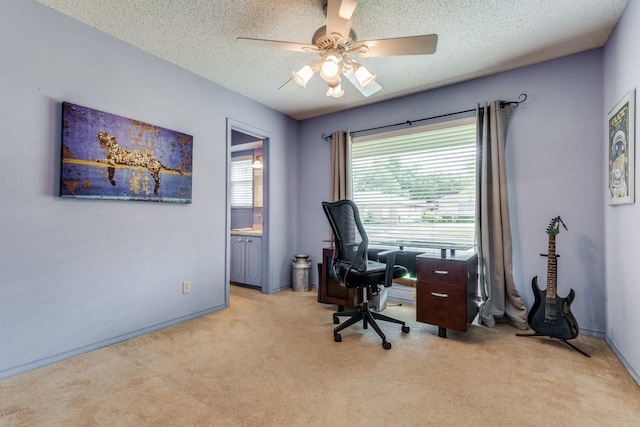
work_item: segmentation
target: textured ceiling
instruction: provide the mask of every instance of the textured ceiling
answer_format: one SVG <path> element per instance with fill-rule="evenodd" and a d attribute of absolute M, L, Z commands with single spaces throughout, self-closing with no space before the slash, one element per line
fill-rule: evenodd
<path fill-rule="evenodd" d="M 344 84 L 345 95 L 337 100 L 325 96 L 326 84 L 316 75 L 306 87 L 290 91 L 277 90 L 291 77 L 291 72 L 318 58 L 315 54 L 256 48 L 251 46 L 236 45 L 235 38 L 242 37 L 309 43 L 315 31 L 326 23 L 321 0 L 37 0 L 42 3 L 117 38 L 297 119 L 308 118 L 442 86 L 603 46 L 619 18 L 628 0 L 370 0 L 359 0 L 352 26 L 360 41 L 436 33 L 439 37 L 437 51 L 434 55 L 364 58 L 359 61 L 376 75 L 382 90 L 366 99 L 348 83 Z"/>

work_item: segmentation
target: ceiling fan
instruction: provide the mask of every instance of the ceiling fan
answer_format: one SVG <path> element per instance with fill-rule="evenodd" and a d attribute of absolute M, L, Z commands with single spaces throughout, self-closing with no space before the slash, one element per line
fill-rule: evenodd
<path fill-rule="evenodd" d="M 279 88 L 285 90 L 292 88 L 290 83 L 294 82 L 304 87 L 317 71 L 328 86 L 326 96 L 338 98 L 344 94 L 341 76 L 345 76 L 366 98 L 382 89 L 376 81 L 376 75 L 372 74 L 361 64 L 351 57 L 356 56 L 365 58 L 372 57 L 432 54 L 436 51 L 438 36 L 434 34 L 364 41 L 359 41 L 351 28 L 358 0 L 328 0 L 325 5 L 326 15 L 326 25 L 318 29 L 313 36 L 311 44 L 304 44 L 280 41 L 238 37 L 235 42 L 249 45 L 301 52 L 318 54 L 321 58 L 306 65 L 298 71 L 293 72 L 293 78 Z"/>

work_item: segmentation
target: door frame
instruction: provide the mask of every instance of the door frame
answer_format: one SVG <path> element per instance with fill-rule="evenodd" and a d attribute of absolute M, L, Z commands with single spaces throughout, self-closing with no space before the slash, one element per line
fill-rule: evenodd
<path fill-rule="evenodd" d="M 267 262 L 269 251 L 269 220 L 270 214 L 269 203 L 270 199 L 269 195 L 269 148 L 271 137 L 271 133 L 253 126 L 231 118 L 227 118 L 226 170 L 226 218 L 225 225 L 226 229 L 225 274 L 225 305 L 229 306 L 230 279 L 231 213 L 231 181 L 230 172 L 232 145 L 232 131 L 239 132 L 263 140 L 263 228 L 261 253 L 262 257 L 262 266 L 261 264 L 263 285 L 261 287 L 263 293 L 272 293 L 273 284 L 270 275 L 269 263 Z"/>

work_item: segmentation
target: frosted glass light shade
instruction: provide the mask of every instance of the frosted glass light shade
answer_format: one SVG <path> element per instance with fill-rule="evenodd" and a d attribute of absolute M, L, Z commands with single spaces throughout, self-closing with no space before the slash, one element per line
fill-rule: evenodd
<path fill-rule="evenodd" d="M 338 83 L 337 85 L 329 87 L 326 93 L 326 95 L 334 98 L 339 98 L 343 96 L 344 92 L 341 87 L 341 83 Z"/>
<path fill-rule="evenodd" d="M 333 55 L 328 55 L 321 64 L 320 69 L 320 75 L 324 80 L 328 82 L 334 80 L 340 73 L 340 58 Z"/>
<path fill-rule="evenodd" d="M 298 71 L 297 72 L 293 72 L 293 77 L 297 84 L 301 86 L 306 87 L 306 85 L 313 75 L 314 73 L 313 69 L 308 65 L 306 65 Z"/>
<path fill-rule="evenodd" d="M 376 75 L 372 75 L 364 66 L 360 65 L 355 68 L 354 74 L 360 85 L 363 89 L 369 86 L 376 81 Z"/>
<path fill-rule="evenodd" d="M 252 168 L 255 169 L 262 169 L 263 167 L 262 161 L 261 160 L 262 156 L 257 156 L 253 163 L 252 164 Z"/>

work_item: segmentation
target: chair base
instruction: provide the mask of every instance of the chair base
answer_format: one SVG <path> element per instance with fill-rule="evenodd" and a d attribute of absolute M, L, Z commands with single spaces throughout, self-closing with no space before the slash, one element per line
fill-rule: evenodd
<path fill-rule="evenodd" d="M 382 340 L 382 345 L 384 349 L 391 349 L 391 344 L 386 339 L 386 337 L 376 321 L 379 320 L 398 324 L 402 325 L 402 333 L 407 333 L 411 330 L 406 324 L 406 322 L 387 316 L 369 309 L 368 301 L 365 300 L 358 309 L 333 313 L 333 319 L 335 325 L 339 323 L 339 317 L 349 317 L 346 321 L 334 329 L 334 341 L 341 342 L 342 338 L 339 332 L 348 327 L 362 320 L 364 329 L 367 329 L 370 324 Z"/>

